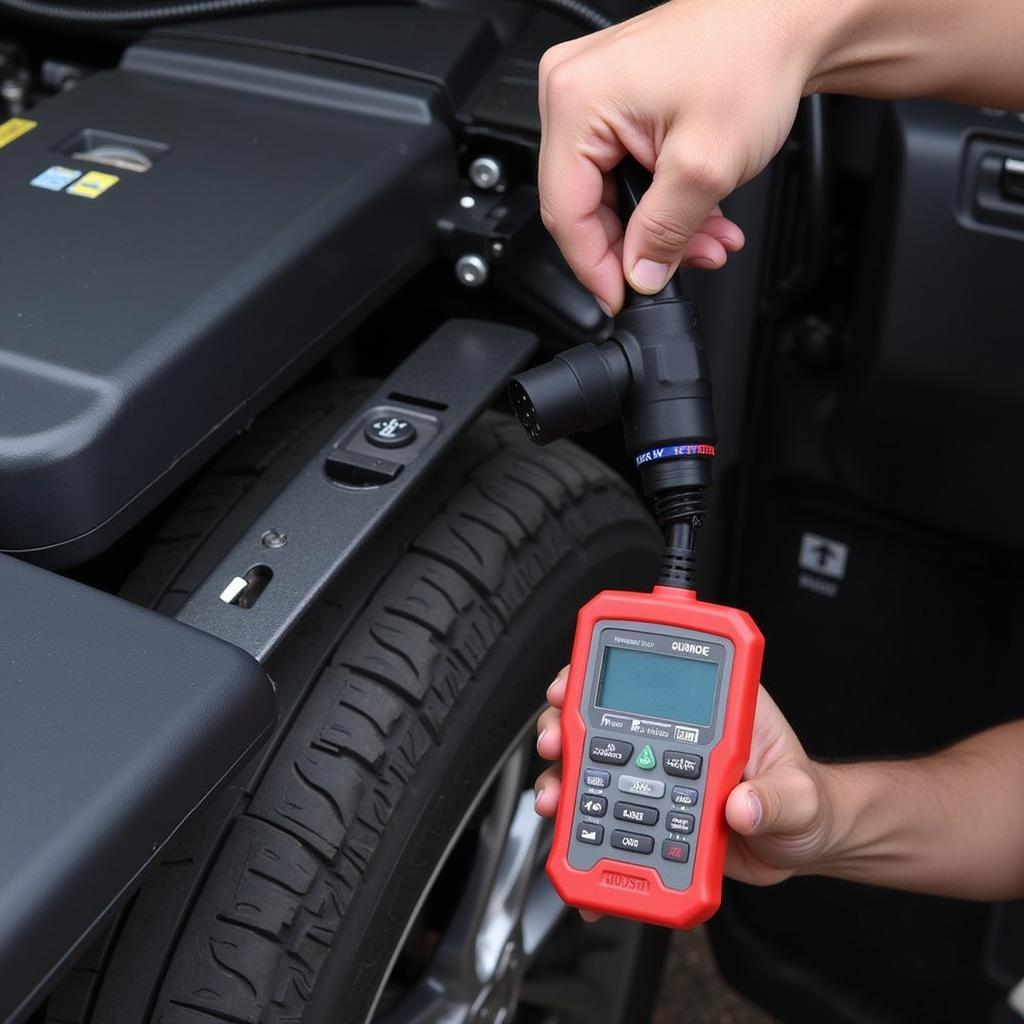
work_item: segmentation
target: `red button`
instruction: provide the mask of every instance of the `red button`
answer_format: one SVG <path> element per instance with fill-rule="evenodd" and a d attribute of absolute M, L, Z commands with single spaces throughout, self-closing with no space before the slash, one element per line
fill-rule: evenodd
<path fill-rule="evenodd" d="M 688 862 L 689 856 L 689 843 L 670 840 L 663 841 L 661 853 L 664 860 L 680 863 L 684 863 Z"/>

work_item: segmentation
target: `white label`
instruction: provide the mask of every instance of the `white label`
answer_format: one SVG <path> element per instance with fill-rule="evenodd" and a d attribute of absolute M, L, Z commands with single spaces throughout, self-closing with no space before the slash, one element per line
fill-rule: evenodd
<path fill-rule="evenodd" d="M 802 535 L 798 562 L 799 568 L 841 581 L 845 575 L 848 557 L 848 545 L 835 540 L 811 533 L 806 532 Z"/>

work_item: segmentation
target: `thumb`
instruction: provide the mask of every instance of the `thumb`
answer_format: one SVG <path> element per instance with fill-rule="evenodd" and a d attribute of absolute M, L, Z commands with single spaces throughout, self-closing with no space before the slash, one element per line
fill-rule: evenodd
<path fill-rule="evenodd" d="M 741 783 L 730 794 L 726 803 L 726 818 L 729 825 L 735 832 L 745 836 L 775 834 L 798 835 L 812 829 L 820 815 L 821 799 L 815 779 L 806 771 L 798 766 L 784 765 L 773 768 L 754 779 Z"/>
<path fill-rule="evenodd" d="M 623 267 L 626 278 L 635 291 L 650 295 L 661 290 L 678 267 L 686 247 L 718 202 L 726 196 L 736 182 L 730 183 L 722 166 L 712 160 L 699 157 L 700 149 L 677 141 L 664 146 L 658 158 L 652 183 L 641 199 L 627 224 L 623 244 Z"/>

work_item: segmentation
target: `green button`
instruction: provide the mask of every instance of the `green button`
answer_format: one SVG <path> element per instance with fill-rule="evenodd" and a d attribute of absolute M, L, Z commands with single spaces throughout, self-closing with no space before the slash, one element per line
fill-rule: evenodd
<path fill-rule="evenodd" d="M 657 764 L 657 760 L 650 745 L 645 745 L 636 758 L 634 763 L 638 767 L 645 770 L 651 770 L 655 768 Z"/>

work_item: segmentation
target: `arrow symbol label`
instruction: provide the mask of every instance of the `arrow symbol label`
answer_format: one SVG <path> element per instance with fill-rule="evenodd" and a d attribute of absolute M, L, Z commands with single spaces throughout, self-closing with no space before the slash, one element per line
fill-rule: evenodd
<path fill-rule="evenodd" d="M 799 568 L 841 581 L 845 576 L 849 551 L 848 545 L 839 541 L 808 532 L 802 534 L 798 562 Z"/>

